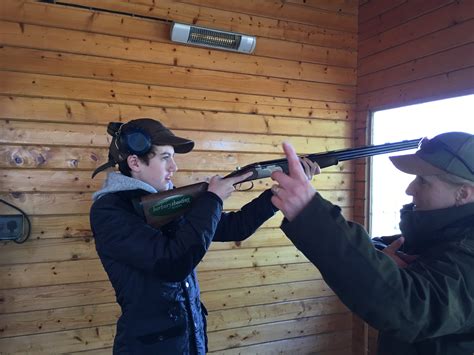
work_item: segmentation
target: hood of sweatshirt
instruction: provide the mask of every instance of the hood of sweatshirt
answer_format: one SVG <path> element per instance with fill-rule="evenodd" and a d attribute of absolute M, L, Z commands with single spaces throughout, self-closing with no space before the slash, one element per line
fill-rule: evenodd
<path fill-rule="evenodd" d="M 111 193 L 122 191 L 136 190 L 139 189 L 152 193 L 158 192 L 155 188 L 148 184 L 142 181 L 122 174 L 118 172 L 109 172 L 103 185 L 101 189 L 96 192 L 92 195 L 93 201 L 95 201 L 106 194 Z"/>

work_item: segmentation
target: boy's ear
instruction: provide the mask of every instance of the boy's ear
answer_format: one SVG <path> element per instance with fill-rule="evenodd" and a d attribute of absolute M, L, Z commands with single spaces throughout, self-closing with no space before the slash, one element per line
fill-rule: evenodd
<path fill-rule="evenodd" d="M 137 172 L 140 171 L 140 162 L 137 156 L 138 155 L 129 155 L 127 158 L 127 163 L 131 171 Z"/>

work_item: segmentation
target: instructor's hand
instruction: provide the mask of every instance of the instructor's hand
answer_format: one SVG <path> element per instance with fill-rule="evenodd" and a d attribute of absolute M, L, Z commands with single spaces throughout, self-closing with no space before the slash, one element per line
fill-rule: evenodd
<path fill-rule="evenodd" d="M 273 172 L 271 178 L 279 184 L 272 186 L 273 195 L 271 200 L 275 207 L 281 210 L 286 218 L 291 221 L 298 215 L 311 200 L 316 193 L 316 191 L 311 184 L 301 165 L 300 160 L 296 154 L 294 149 L 290 144 L 285 142 L 282 146 L 288 161 L 289 173 L 288 175 L 282 172 Z"/>
<path fill-rule="evenodd" d="M 400 237 L 394 241 L 384 249 L 383 248 L 382 252 L 387 255 L 401 268 L 406 268 L 407 266 L 418 258 L 418 255 L 414 255 L 406 254 L 400 251 L 399 250 L 405 241 L 404 237 Z"/>

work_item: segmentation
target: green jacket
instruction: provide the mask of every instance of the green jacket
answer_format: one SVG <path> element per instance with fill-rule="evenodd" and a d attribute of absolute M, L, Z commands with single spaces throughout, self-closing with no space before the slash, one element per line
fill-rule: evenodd
<path fill-rule="evenodd" d="M 419 251 L 420 256 L 405 269 L 399 268 L 392 259 L 374 248 L 368 235 L 362 226 L 345 220 L 340 213 L 340 209 L 317 195 L 310 203 L 292 222 L 284 221 L 281 228 L 292 241 L 320 271 L 326 281 L 346 306 L 380 332 L 378 353 L 382 355 L 474 355 L 474 204 L 433 211 L 404 211 L 401 227 L 411 251 Z"/>

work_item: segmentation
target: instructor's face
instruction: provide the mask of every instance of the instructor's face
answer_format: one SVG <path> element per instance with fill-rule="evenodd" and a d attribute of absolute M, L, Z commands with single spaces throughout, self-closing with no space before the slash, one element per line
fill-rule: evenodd
<path fill-rule="evenodd" d="M 155 156 L 151 158 L 148 165 L 140 161 L 140 170 L 135 177 L 149 184 L 159 191 L 167 190 L 171 188 L 171 180 L 174 173 L 178 170 L 174 158 L 174 148 L 171 146 L 154 146 L 154 150 Z"/>
<path fill-rule="evenodd" d="M 431 176 L 417 176 L 408 186 L 406 190 L 406 194 L 413 197 L 413 201 L 416 210 L 432 210 L 452 207 L 456 205 L 456 196 L 458 187 L 441 180 L 437 176 L 433 175 Z"/>

